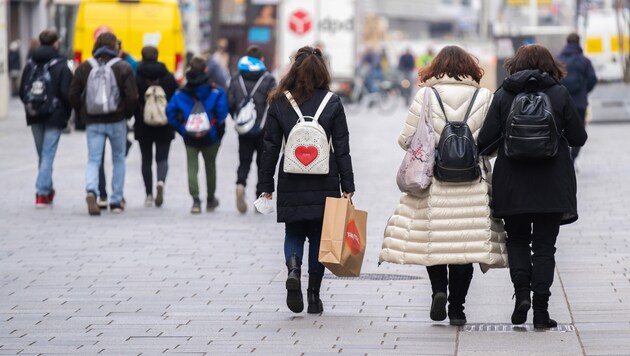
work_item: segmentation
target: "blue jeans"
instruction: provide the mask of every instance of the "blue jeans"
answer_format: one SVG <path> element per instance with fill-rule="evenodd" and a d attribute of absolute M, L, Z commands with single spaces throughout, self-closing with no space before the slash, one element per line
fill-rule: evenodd
<path fill-rule="evenodd" d="M 304 244 L 307 237 L 309 240 L 309 251 L 308 272 L 324 276 L 325 267 L 318 260 L 322 228 L 322 220 L 316 221 L 308 221 L 296 223 L 285 223 L 285 239 L 284 244 L 285 260 L 292 256 L 297 256 L 301 262 L 304 254 Z"/>
<path fill-rule="evenodd" d="M 52 176 L 53 164 L 62 130 L 57 127 L 47 126 L 43 123 L 31 124 L 31 128 L 33 135 L 38 156 L 38 174 L 36 182 L 36 195 L 46 195 L 50 194 L 53 188 Z"/>
<path fill-rule="evenodd" d="M 114 123 L 99 123 L 86 125 L 86 134 L 88 149 L 88 161 L 86 173 L 86 192 L 94 192 L 97 196 L 99 181 L 99 167 L 101 163 L 103 152 L 105 148 L 105 140 L 109 139 L 112 152 L 113 171 L 112 180 L 112 194 L 110 198 L 110 204 L 116 204 L 121 202 L 123 198 L 123 191 L 125 175 L 125 155 L 127 128 L 125 120 Z"/>

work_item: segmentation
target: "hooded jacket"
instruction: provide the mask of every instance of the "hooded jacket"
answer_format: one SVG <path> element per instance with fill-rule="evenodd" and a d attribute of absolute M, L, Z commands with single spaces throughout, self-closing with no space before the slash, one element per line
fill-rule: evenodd
<path fill-rule="evenodd" d="M 167 117 L 170 125 L 174 127 L 182 136 L 186 145 L 196 147 L 205 147 L 219 142 L 224 134 L 225 126 L 225 121 L 228 111 L 227 101 L 222 89 L 213 88 L 209 83 L 207 74 L 189 70 L 186 74 L 187 83 L 182 89 L 178 90 L 168 103 L 166 110 Z M 193 109 L 196 100 L 201 102 L 211 121 L 211 128 L 206 136 L 198 138 L 187 135 L 185 126 L 187 120 Z"/>
<path fill-rule="evenodd" d="M 482 169 L 482 178 L 471 182 L 453 183 L 440 181 L 434 178 L 430 186 L 417 195 L 402 194 L 398 205 L 386 226 L 379 261 L 430 266 L 434 265 L 480 263 L 485 267 L 507 267 L 507 257 L 503 225 L 501 221 L 493 218 L 490 208 L 491 185 L 489 183 L 491 172 Z M 430 78 L 417 93 L 408 113 L 406 121 L 398 140 L 400 147 L 406 151 L 411 138 L 416 131 L 423 107 L 425 91 L 433 87 L 440 93 L 448 119 L 454 121 L 461 121 L 465 115 L 475 90 L 480 89 L 471 110 L 467 123 L 475 139 L 483 124 L 493 96 L 488 89 L 480 88 L 478 83 L 467 77 L 459 80 L 446 76 L 440 79 Z M 436 145 L 446 124 L 445 117 L 434 94 L 430 93 L 432 98 L 430 110 L 434 129 Z M 489 163 L 480 166 L 490 167 Z"/>
<path fill-rule="evenodd" d="M 263 75 L 268 74 L 261 83 L 253 97 L 257 115 L 255 127 L 248 136 L 259 136 L 264 134 L 264 125 L 266 120 L 267 98 L 270 91 L 276 87 L 276 82 L 274 77 L 265 70 L 250 71 L 249 69 L 241 69 L 238 73 L 234 74 L 231 80 L 228 90 L 228 102 L 230 114 L 235 118 L 240 105 L 245 96 L 240 79 L 242 77 L 247 93 L 250 95 L 256 83 Z"/>
<path fill-rule="evenodd" d="M 525 70 L 513 74 L 504 80 L 502 85 L 496 92 L 487 116 L 478 138 L 479 153 L 491 153 L 498 150 L 492 179 L 494 216 L 498 218 L 529 213 L 563 213 L 562 224 L 577 221 L 576 180 L 574 168 L 568 147 L 579 147 L 584 145 L 587 135 L 574 103 L 565 87 L 547 73 L 536 70 Z M 553 110 L 554 120 L 561 136 L 557 157 L 544 160 L 517 160 L 506 157 L 502 137 L 505 130 L 505 124 L 514 98 L 517 94 L 526 91 L 542 91 L 549 96 Z"/>
<path fill-rule="evenodd" d="M 26 84 L 36 66 L 42 66 L 54 59 L 59 61 L 49 69 L 51 77 L 51 82 L 54 88 L 54 94 L 59 101 L 59 105 L 50 116 L 42 117 L 32 117 L 26 114 L 27 125 L 31 125 L 35 123 L 42 123 L 61 128 L 65 128 L 69 119 L 72 110 L 69 99 L 70 84 L 73 78 L 72 73 L 68 67 L 66 59 L 59 54 L 58 50 L 51 46 L 42 46 L 33 50 L 31 59 L 25 67 L 22 76 L 19 93 L 22 101 L 24 102 L 26 94 Z"/>
<path fill-rule="evenodd" d="M 597 82 L 597 78 L 591 61 L 583 55 L 583 51 L 579 44 L 575 43 L 568 43 L 562 50 L 557 58 L 562 63 L 566 65 L 576 60 L 576 66 L 580 69 L 575 73 L 568 73 L 568 75 L 577 75 L 582 76 L 584 84 L 579 92 L 570 93 L 577 108 L 584 111 L 588 106 L 588 100 L 587 96 L 590 91 L 592 91 Z"/>
<path fill-rule="evenodd" d="M 176 80 L 163 63 L 159 62 L 150 62 L 142 61 L 139 65 L 136 76 L 136 81 L 139 97 L 138 102 L 134 116 L 135 117 L 134 126 L 134 135 L 137 140 L 145 140 L 159 142 L 168 142 L 174 139 L 174 130 L 171 125 L 161 126 L 149 126 L 144 123 L 144 118 L 145 94 L 149 86 L 157 84 L 163 88 L 166 95 L 167 101 L 171 99 L 178 87 Z"/>
<path fill-rule="evenodd" d="M 114 113 L 103 115 L 88 115 L 86 109 L 83 97 L 87 86 L 87 81 L 92 68 L 91 64 L 86 60 L 76 68 L 74 77 L 70 89 L 70 102 L 79 115 L 80 119 L 86 124 L 99 123 L 113 123 L 124 120 L 133 116 L 138 99 L 138 93 L 134 75 L 131 67 L 126 61 L 120 61 L 112 66 L 112 69 L 116 79 L 120 93 L 120 102 L 118 108 Z M 100 49 L 95 53 L 95 58 L 100 61 L 106 62 L 115 57 L 112 54 L 117 52 L 107 49 L 99 55 Z"/>

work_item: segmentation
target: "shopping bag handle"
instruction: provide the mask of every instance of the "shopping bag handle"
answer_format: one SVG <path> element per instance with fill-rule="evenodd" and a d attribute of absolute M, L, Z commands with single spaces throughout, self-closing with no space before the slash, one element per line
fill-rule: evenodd
<path fill-rule="evenodd" d="M 351 195 L 347 195 L 344 193 L 342 193 L 342 198 L 348 199 L 352 205 L 354 205 L 352 200 L 352 196 Z"/>

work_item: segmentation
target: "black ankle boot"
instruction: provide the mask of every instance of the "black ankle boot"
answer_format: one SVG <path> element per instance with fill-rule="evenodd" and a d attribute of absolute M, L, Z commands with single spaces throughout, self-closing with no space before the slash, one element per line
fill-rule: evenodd
<path fill-rule="evenodd" d="M 309 279 L 307 291 L 307 300 L 308 304 L 307 313 L 318 314 L 323 312 L 323 304 L 320 298 L 319 294 L 322 280 L 323 276 L 316 274 L 309 274 Z"/>
<path fill-rule="evenodd" d="M 554 319 L 550 319 L 548 311 L 544 310 L 545 311 L 540 311 L 534 310 L 533 316 L 533 320 L 534 328 L 537 329 L 546 329 L 553 328 L 557 327 L 557 323 Z"/>
<path fill-rule="evenodd" d="M 511 319 L 512 324 L 517 325 L 524 324 L 527 320 L 527 316 L 528 312 L 531 307 L 531 298 L 529 290 L 523 290 L 515 293 L 515 305 L 513 313 Z"/>
<path fill-rule="evenodd" d="M 450 325 L 459 326 L 464 325 L 467 323 L 466 316 L 464 312 L 464 307 L 460 305 L 455 306 L 453 305 L 449 305 L 448 311 L 449 323 Z"/>
<path fill-rule="evenodd" d="M 447 296 L 445 292 L 435 292 L 432 297 L 432 302 L 430 310 L 430 316 L 431 320 L 437 321 L 441 321 L 445 320 L 447 315 L 446 310 Z"/>
<path fill-rule="evenodd" d="M 303 295 L 301 289 L 301 262 L 297 256 L 292 256 L 287 260 L 286 264 L 288 271 L 288 276 L 286 281 L 287 297 L 286 302 L 289 309 L 295 313 L 299 313 L 304 310 Z"/>

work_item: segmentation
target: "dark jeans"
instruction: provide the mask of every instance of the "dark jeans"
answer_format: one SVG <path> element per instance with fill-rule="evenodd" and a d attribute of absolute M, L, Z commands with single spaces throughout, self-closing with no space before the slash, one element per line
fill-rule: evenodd
<path fill-rule="evenodd" d="M 263 144 L 263 139 L 264 135 L 260 135 L 256 137 L 251 137 L 239 136 L 239 166 L 237 172 L 237 184 L 241 184 L 245 186 L 250 169 L 254 154 L 256 154 L 256 170 L 257 174 L 256 177 L 257 181 L 256 190 L 256 198 L 262 193 L 259 176 L 264 145 Z"/>
<path fill-rule="evenodd" d="M 296 223 L 285 223 L 285 239 L 284 244 L 285 260 L 292 256 L 296 255 L 301 262 L 304 254 L 304 244 L 307 237 L 309 241 L 309 253 L 308 270 L 309 274 L 313 273 L 323 276 L 325 268 L 318 260 L 322 228 L 322 219 L 315 221 L 308 221 Z"/>
<path fill-rule="evenodd" d="M 170 141 L 164 142 L 155 142 L 151 140 L 140 140 L 139 143 L 142 159 L 141 169 L 145 187 L 145 191 L 147 195 L 152 195 L 153 181 L 152 169 L 153 153 L 153 147 L 155 143 L 155 159 L 157 167 L 157 182 L 161 181 L 164 182 L 166 178 L 168 170 L 168 159 L 171 142 Z"/>
<path fill-rule="evenodd" d="M 104 144 L 100 167 L 99 168 L 99 182 L 98 186 L 99 192 L 99 198 L 102 200 L 107 200 L 106 180 L 104 167 L 105 155 L 105 146 Z M 127 156 L 131 146 L 132 142 L 127 139 L 126 144 L 125 157 Z"/>
<path fill-rule="evenodd" d="M 551 294 L 550 289 L 554 278 L 555 260 L 554 255 L 556 250 L 555 246 L 562 215 L 557 213 L 542 213 L 538 214 L 523 214 L 511 216 L 504 218 L 507 235 L 506 243 L 507 247 L 511 277 L 516 293 L 532 290 L 534 294 L 533 305 L 533 310 L 547 310 L 548 300 Z"/>
<path fill-rule="evenodd" d="M 463 310 L 463 306 L 473 275 L 473 268 L 472 264 L 465 264 L 463 265 L 441 265 L 427 266 L 426 268 L 430 278 L 433 294 L 440 292 L 446 292 L 448 287 L 448 301 L 451 307 L 461 307 Z"/>
<path fill-rule="evenodd" d="M 571 150 L 571 157 L 573 161 L 576 159 L 580 151 L 581 147 L 571 147 L 570 152 Z M 583 125 L 587 124 L 585 123 L 586 109 L 577 109 L 581 120 Z"/>

